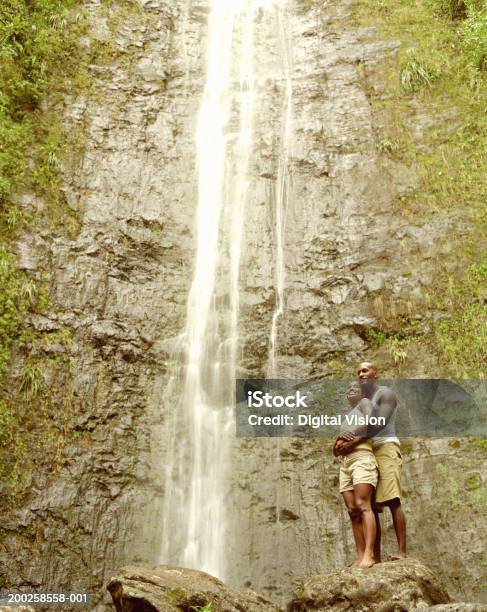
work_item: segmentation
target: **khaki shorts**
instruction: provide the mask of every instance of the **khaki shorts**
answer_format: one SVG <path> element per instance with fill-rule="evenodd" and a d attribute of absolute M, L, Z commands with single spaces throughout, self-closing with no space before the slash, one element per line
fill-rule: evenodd
<path fill-rule="evenodd" d="M 374 453 L 378 464 L 379 474 L 379 480 L 376 492 L 376 503 L 383 503 L 402 496 L 401 482 L 402 462 L 402 457 L 399 445 L 393 442 L 387 442 L 374 449 Z"/>
<path fill-rule="evenodd" d="M 339 474 L 339 489 L 340 493 L 354 490 L 354 485 L 359 484 L 370 484 L 375 488 L 378 480 L 378 471 L 377 462 L 372 452 L 365 450 L 357 450 L 344 457 Z"/>

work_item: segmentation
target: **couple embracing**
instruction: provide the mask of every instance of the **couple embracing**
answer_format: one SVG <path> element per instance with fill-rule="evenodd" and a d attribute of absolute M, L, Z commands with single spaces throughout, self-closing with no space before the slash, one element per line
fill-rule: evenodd
<path fill-rule="evenodd" d="M 406 552 L 406 521 L 401 505 L 401 476 L 402 460 L 399 441 L 395 432 L 397 397 L 390 388 L 378 385 L 378 371 L 376 366 L 368 361 L 359 365 L 357 373 L 358 381 L 350 385 L 347 391 L 347 399 L 351 408 L 350 414 L 360 417 L 383 417 L 371 420 L 380 424 L 359 426 L 350 431 L 342 432 L 335 441 L 333 447 L 333 454 L 341 459 L 339 487 L 351 521 L 357 556 L 355 564 L 361 567 L 370 567 L 381 560 L 380 553 L 380 545 L 381 533 L 379 515 L 385 505 L 390 508 L 399 551 L 397 555 L 390 556 L 392 560 L 405 558 Z"/>

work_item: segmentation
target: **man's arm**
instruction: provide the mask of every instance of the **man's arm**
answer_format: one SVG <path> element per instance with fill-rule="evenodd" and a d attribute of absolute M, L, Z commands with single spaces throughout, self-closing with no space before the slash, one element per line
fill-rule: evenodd
<path fill-rule="evenodd" d="M 370 416 L 373 410 L 373 404 L 368 398 L 364 398 L 357 404 L 357 408 L 361 411 L 364 416 Z M 356 435 L 360 435 L 361 431 L 364 427 L 357 427 L 356 429 L 348 430 L 341 432 L 337 438 L 346 441 L 351 441 Z"/>
<path fill-rule="evenodd" d="M 376 435 L 385 428 L 396 408 L 397 404 L 397 398 L 394 392 L 387 388 L 383 393 L 377 405 L 373 408 L 371 416 L 383 418 L 383 424 L 372 425 L 370 424 L 365 427 L 368 437 L 372 437 Z"/>
<path fill-rule="evenodd" d="M 384 418 L 384 424 L 359 426 L 350 431 L 344 432 L 339 436 L 344 436 L 345 443 L 336 451 L 340 454 L 348 454 L 357 445 L 367 439 L 374 436 L 382 430 L 386 426 L 396 407 L 397 403 L 397 399 L 395 393 L 388 389 L 381 395 L 378 405 L 375 407 L 369 399 L 363 398 L 358 406 L 362 413 L 365 415 Z M 353 435 L 352 439 L 349 435 Z"/>

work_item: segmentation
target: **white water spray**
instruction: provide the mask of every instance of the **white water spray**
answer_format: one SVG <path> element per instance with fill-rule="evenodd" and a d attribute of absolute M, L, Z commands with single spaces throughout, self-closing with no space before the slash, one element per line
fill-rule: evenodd
<path fill-rule="evenodd" d="M 290 188 L 290 162 L 292 138 L 293 98 L 289 43 L 289 36 L 286 30 L 282 12 L 278 12 L 280 46 L 283 60 L 285 90 L 281 122 L 281 142 L 275 200 L 275 308 L 272 319 L 269 346 L 267 370 L 266 374 L 268 378 L 274 378 L 278 375 L 277 370 L 277 352 L 278 321 L 284 312 L 285 296 L 285 271 L 284 250 L 285 224 Z"/>
<path fill-rule="evenodd" d="M 226 566 L 226 537 L 231 448 L 235 423 L 233 412 L 236 370 L 238 365 L 239 273 L 246 202 L 249 188 L 249 167 L 253 144 L 253 122 L 255 111 L 254 53 L 254 32 L 258 10 L 272 10 L 284 0 L 210 0 L 207 52 L 206 79 L 197 125 L 198 204 L 196 215 L 197 243 L 194 276 L 188 298 L 185 330 L 172 357 L 174 364 L 165 396 L 165 408 L 172 408 L 174 414 L 167 457 L 160 562 L 200 569 L 224 579 Z M 284 292 L 283 221 L 289 182 L 288 166 L 291 117 L 291 87 L 288 56 L 285 56 L 286 89 L 281 140 L 285 150 L 280 159 L 276 192 L 276 239 L 277 306 L 272 325 L 271 344 L 275 355 L 278 316 L 282 313 Z M 281 46 L 286 50 L 282 21 L 277 10 Z"/>
<path fill-rule="evenodd" d="M 263 3 L 255 0 L 212 0 L 209 18 L 206 81 L 197 126 L 198 204 L 196 217 L 197 243 L 194 277 L 188 299 L 185 332 L 181 339 L 181 362 L 174 370 L 169 387 L 176 408 L 168 459 L 160 561 L 200 569 L 222 578 L 225 574 L 226 496 L 228 492 L 230 452 L 234 428 L 233 410 L 235 377 L 238 353 L 239 274 L 245 206 L 249 184 L 248 169 L 252 145 L 252 128 L 254 104 L 253 31 L 256 11 Z M 235 111 L 238 115 L 237 129 L 233 132 L 229 130 Z M 237 75 L 239 86 L 235 87 L 233 74 Z M 176 393 L 182 385 L 182 393 Z"/>

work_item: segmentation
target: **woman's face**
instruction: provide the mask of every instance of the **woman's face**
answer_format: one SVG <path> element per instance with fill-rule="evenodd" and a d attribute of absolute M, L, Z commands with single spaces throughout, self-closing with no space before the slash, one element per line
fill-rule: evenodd
<path fill-rule="evenodd" d="M 352 406 L 356 405 L 360 400 L 362 396 L 361 397 L 361 392 L 359 387 L 357 384 L 353 383 L 348 388 L 346 394 L 347 399 Z"/>

